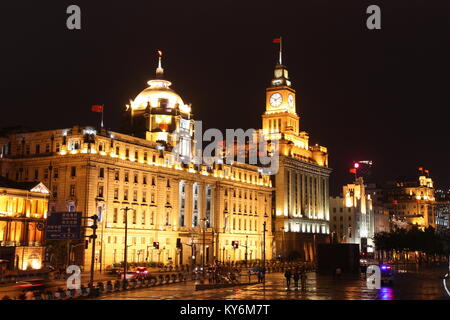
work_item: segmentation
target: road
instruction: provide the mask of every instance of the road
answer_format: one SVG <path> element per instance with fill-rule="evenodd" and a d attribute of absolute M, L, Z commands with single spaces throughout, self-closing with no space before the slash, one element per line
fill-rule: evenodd
<path fill-rule="evenodd" d="M 334 279 L 330 276 L 326 276 L 308 273 L 307 288 L 306 292 L 291 290 L 286 290 L 283 275 L 279 273 L 268 274 L 264 290 L 262 283 L 241 287 L 195 291 L 193 282 L 181 283 L 117 293 L 101 297 L 102 300 L 221 300 L 255 300 L 293 299 L 298 300 L 404 300 L 409 299 L 416 300 L 449 299 L 443 286 L 441 277 L 449 270 L 443 267 L 430 269 L 414 270 L 399 269 L 395 276 L 394 286 L 385 286 L 380 289 L 368 289 L 364 279 L 352 276 L 344 276 L 340 279 Z"/>

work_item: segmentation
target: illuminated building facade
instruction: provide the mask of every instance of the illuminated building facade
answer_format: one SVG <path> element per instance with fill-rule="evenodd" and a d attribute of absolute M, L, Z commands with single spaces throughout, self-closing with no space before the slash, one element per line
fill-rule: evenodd
<path fill-rule="evenodd" d="M 16 182 L 0 176 L 0 260 L 8 260 L 7 267 L 11 270 L 19 270 L 40 269 L 44 258 L 43 235 L 44 225 L 47 213 L 49 196 L 49 191 L 41 182 Z"/>
<path fill-rule="evenodd" d="M 256 166 L 236 163 L 206 165 L 179 160 L 190 159 L 193 151 L 191 107 L 184 104 L 180 96 L 170 88 L 170 82 L 164 79 L 160 60 L 156 79 L 148 81 L 149 87 L 142 91 L 127 107 L 134 130 L 133 136 L 100 128 L 74 126 L 73 128 L 35 132 L 12 133 L 3 137 L 4 154 L 0 161 L 1 175 L 11 177 L 18 181 L 42 180 L 51 192 L 50 211 L 82 211 L 86 217 L 96 213 L 100 217 L 95 256 L 95 270 L 103 270 L 110 265 L 124 260 L 124 221 L 128 218 L 128 262 L 155 262 L 179 264 L 201 264 L 204 256 L 206 263 L 214 260 L 231 261 L 249 259 L 261 259 L 263 255 L 263 222 L 271 226 L 272 184 L 269 176 L 261 174 Z M 72 261 L 89 269 L 91 244 L 86 251 L 83 246 L 77 246 L 72 253 Z M 272 232 L 268 227 L 265 240 L 266 248 L 266 259 L 272 259 Z M 240 245 L 234 248 L 231 241 L 237 241 Z M 124 207 L 133 208 L 125 215 Z M 157 241 L 159 248 L 153 246 Z"/>
<path fill-rule="evenodd" d="M 429 176 L 428 170 L 419 169 L 417 180 L 388 182 L 384 187 L 385 199 L 385 206 L 389 211 L 394 228 L 396 227 L 407 228 L 413 225 L 417 226 L 421 229 L 431 226 L 436 229 L 436 216 L 437 204 L 436 202 L 433 181 Z"/>
<path fill-rule="evenodd" d="M 445 191 L 440 189 L 435 191 L 436 201 L 436 229 L 439 231 L 443 231 L 450 228 L 449 220 L 450 208 L 450 190 Z"/>
<path fill-rule="evenodd" d="M 274 70 L 274 78 L 266 91 L 266 110 L 262 117 L 262 130 L 266 140 L 279 142 L 279 171 L 273 178 L 275 190 L 274 215 L 274 224 L 273 229 L 276 241 L 275 253 L 279 258 L 294 255 L 310 262 L 315 259 L 317 243 L 329 241 L 329 177 L 331 170 L 328 166 L 328 155 L 327 148 L 318 145 L 310 146 L 308 133 L 301 131 L 300 118 L 296 112 L 296 94 L 289 79 L 287 68 L 279 61 Z"/>
<path fill-rule="evenodd" d="M 343 186 L 343 197 L 330 197 L 330 228 L 333 240 L 342 243 L 352 243 L 359 244 L 361 252 L 373 252 L 373 238 L 375 230 L 375 218 L 372 205 L 372 200 L 370 195 L 366 193 L 364 182 L 362 177 L 358 177 L 354 183 Z"/>

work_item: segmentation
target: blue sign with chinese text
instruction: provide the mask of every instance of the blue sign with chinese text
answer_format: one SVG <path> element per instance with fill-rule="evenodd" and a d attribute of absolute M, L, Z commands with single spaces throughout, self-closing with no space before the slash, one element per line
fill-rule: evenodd
<path fill-rule="evenodd" d="M 81 240 L 82 223 L 81 225 L 82 216 L 82 212 L 49 212 L 47 215 L 45 233 L 45 240 Z"/>

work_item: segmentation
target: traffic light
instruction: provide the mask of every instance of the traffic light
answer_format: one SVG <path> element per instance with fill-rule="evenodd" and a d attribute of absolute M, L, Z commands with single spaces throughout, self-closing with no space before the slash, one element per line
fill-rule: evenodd
<path fill-rule="evenodd" d="M 153 242 L 153 248 L 155 249 L 159 249 L 159 242 Z"/>
<path fill-rule="evenodd" d="M 232 241 L 232 248 L 237 249 L 239 246 L 239 241 Z"/>

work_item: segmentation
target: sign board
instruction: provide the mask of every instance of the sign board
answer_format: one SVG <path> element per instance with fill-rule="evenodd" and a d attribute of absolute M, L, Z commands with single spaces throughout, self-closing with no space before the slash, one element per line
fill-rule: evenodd
<path fill-rule="evenodd" d="M 82 212 L 49 212 L 47 215 L 45 233 L 45 240 L 80 240 L 81 238 L 82 224 L 81 226 L 82 216 Z"/>

